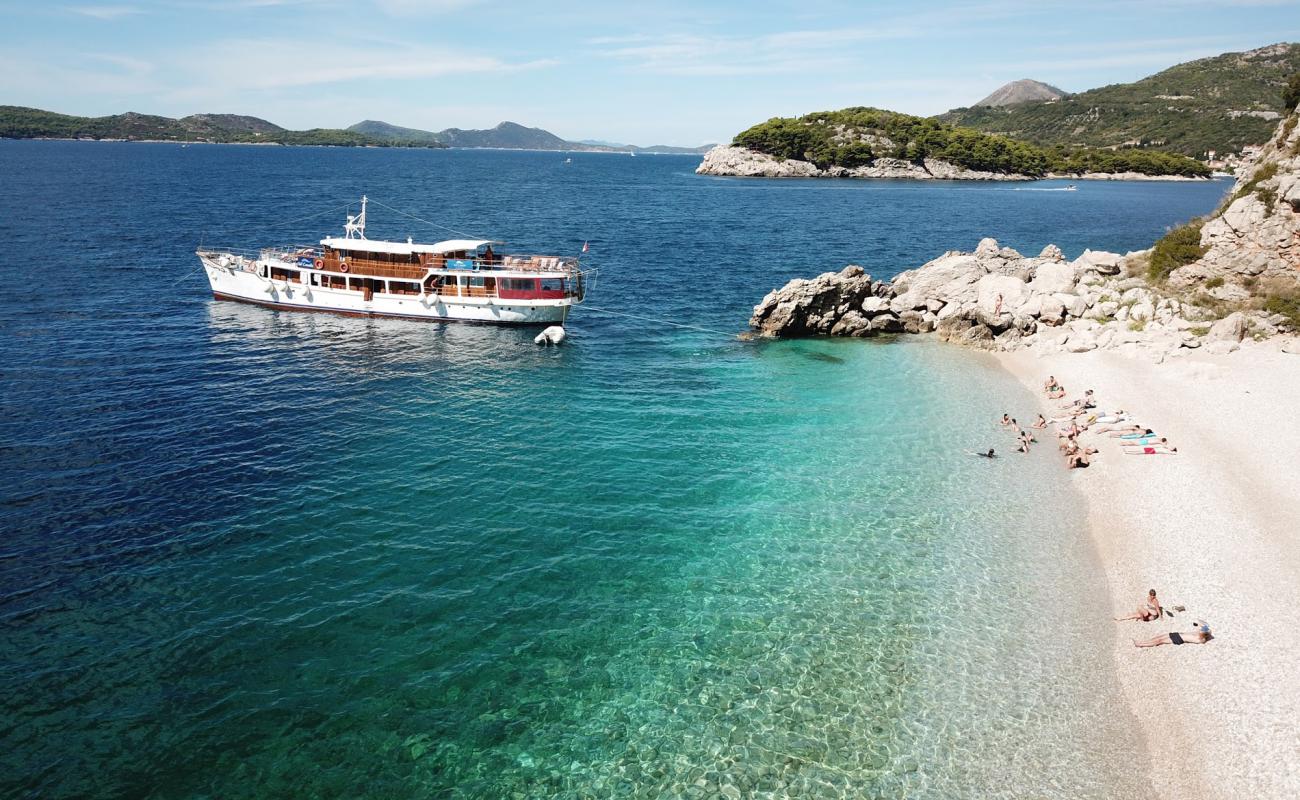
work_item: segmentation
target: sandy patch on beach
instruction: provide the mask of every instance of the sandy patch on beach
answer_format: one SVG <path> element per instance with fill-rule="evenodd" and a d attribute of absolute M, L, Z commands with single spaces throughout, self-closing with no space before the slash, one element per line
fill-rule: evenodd
<path fill-rule="evenodd" d="M 1053 373 L 1073 397 L 1091 387 L 1102 410 L 1124 409 L 1179 447 L 1177 456 L 1133 456 L 1122 454 L 1118 440 L 1088 433 L 1085 438 L 1101 450 L 1087 470 L 1062 471 L 1087 497 L 1091 533 L 1109 581 L 1111 608 L 1073 610 L 1068 625 L 1114 627 L 1114 660 L 1124 693 L 1146 736 L 1153 782 L 1164 798 L 1300 798 L 1300 356 L 1281 352 L 1277 343 L 1245 343 L 1238 353 L 1215 357 L 1194 354 L 1158 365 L 1103 352 L 1041 356 L 1025 351 L 997 355 L 1000 362 L 1040 398 L 1045 377 Z M 1207 619 L 1217 638 L 1209 644 L 1136 649 L 1131 640 L 1191 628 L 1192 620 Z M 1165 606 L 1186 605 L 1186 611 L 1153 623 L 1110 621 L 1137 608 L 1149 588 L 1156 588 Z M 1033 418 L 1029 409 L 1010 410 L 1021 419 Z M 1055 451 L 1055 435 L 1038 445 Z"/>

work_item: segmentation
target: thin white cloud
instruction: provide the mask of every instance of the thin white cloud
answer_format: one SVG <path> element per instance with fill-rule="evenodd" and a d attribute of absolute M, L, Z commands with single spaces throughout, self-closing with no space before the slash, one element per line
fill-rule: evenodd
<path fill-rule="evenodd" d="M 91 53 L 84 56 L 88 59 L 104 63 L 116 67 L 119 72 L 137 76 L 144 76 L 154 71 L 154 65 L 150 62 L 132 57 L 115 54 L 103 53 Z"/>
<path fill-rule="evenodd" d="M 77 14 L 102 20 L 112 20 L 142 13 L 142 9 L 133 6 L 119 5 L 113 6 L 96 5 L 92 6 L 76 6 L 68 7 L 69 11 Z"/>
<path fill-rule="evenodd" d="M 607 58 L 623 61 L 636 70 L 679 76 L 727 76 L 756 75 L 815 70 L 844 66 L 849 62 L 845 55 L 828 50 L 819 50 L 811 43 L 818 42 L 827 48 L 832 44 L 858 42 L 889 35 L 878 31 L 800 31 L 752 37 L 693 34 L 672 34 L 660 37 L 604 37 L 588 42 L 600 47 L 597 54 Z"/>
<path fill-rule="evenodd" d="M 557 62 L 547 59 L 519 62 L 506 62 L 492 56 L 455 51 L 442 47 L 384 44 L 373 47 L 355 44 L 336 44 L 326 48 L 288 48 L 278 39 L 245 39 L 215 42 L 189 52 L 185 67 L 195 75 L 190 85 L 196 88 L 219 86 L 227 90 L 264 90 L 342 83 L 364 80 L 393 80 L 440 77 L 459 74 L 504 73 L 544 68 Z"/>
<path fill-rule="evenodd" d="M 376 6 L 386 13 L 395 16 L 416 16 L 447 13 L 478 4 L 481 0 L 374 0 Z"/>

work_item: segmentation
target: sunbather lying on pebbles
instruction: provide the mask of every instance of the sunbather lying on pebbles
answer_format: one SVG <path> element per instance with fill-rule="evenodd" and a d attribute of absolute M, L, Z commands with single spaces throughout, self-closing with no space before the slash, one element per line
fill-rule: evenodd
<path fill-rule="evenodd" d="M 1214 638 L 1210 631 L 1208 624 L 1200 622 L 1194 630 L 1187 632 L 1172 632 L 1160 635 L 1147 640 L 1134 640 L 1134 645 L 1141 648 L 1152 647 L 1168 644 L 1180 645 L 1187 643 L 1193 643 L 1202 644 L 1206 643 Z"/>

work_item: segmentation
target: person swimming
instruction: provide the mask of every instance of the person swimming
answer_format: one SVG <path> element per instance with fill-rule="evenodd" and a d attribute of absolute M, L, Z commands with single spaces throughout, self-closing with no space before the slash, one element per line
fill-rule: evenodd
<path fill-rule="evenodd" d="M 1005 427 L 1011 425 L 1012 420 L 1007 413 L 1004 413 L 999 423 L 1001 425 Z"/>
<path fill-rule="evenodd" d="M 996 457 L 994 448 L 989 448 L 986 452 L 982 453 L 978 452 L 967 451 L 967 453 L 974 456 L 992 459 Z"/>

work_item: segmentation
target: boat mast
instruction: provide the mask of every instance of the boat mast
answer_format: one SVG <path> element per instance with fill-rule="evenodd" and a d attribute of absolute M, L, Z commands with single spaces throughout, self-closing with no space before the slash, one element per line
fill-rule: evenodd
<path fill-rule="evenodd" d="M 366 212 L 367 198 L 364 194 L 361 200 L 361 210 L 359 215 L 348 215 L 345 227 L 345 238 L 350 239 L 354 238 L 365 239 Z"/>

